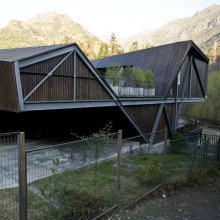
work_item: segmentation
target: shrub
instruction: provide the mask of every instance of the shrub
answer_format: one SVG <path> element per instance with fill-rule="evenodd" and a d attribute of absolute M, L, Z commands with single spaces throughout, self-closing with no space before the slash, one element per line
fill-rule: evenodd
<path fill-rule="evenodd" d="M 103 198 L 85 190 L 80 190 L 72 188 L 64 188 L 60 197 L 58 197 L 59 211 L 59 215 L 61 219 L 91 219 L 100 214 L 104 207 L 103 207 L 104 202 Z"/>
<path fill-rule="evenodd" d="M 114 86 L 117 85 L 117 84 L 121 79 L 123 71 L 122 72 L 122 67 L 120 65 L 116 64 L 114 65 L 110 65 L 107 69 L 105 73 L 105 75 L 108 79 L 110 83 Z"/>
<path fill-rule="evenodd" d="M 162 180 L 162 161 L 159 155 L 153 155 L 152 157 L 147 160 L 145 164 L 141 166 L 140 167 L 137 172 L 137 178 L 141 185 L 142 184 L 159 184 Z"/>
<path fill-rule="evenodd" d="M 187 143 L 186 139 L 182 134 L 178 132 L 174 132 L 171 137 L 171 141 L 170 144 L 171 148 L 171 152 L 177 154 L 181 153 L 183 150 L 187 145 Z"/>

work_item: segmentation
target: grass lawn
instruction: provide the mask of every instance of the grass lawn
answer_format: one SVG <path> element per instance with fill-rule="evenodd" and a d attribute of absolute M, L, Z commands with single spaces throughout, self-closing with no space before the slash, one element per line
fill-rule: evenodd
<path fill-rule="evenodd" d="M 117 204 L 117 168 L 116 160 L 112 161 L 107 161 L 99 164 L 93 165 L 78 169 L 66 171 L 57 175 L 55 166 L 55 174 L 49 177 L 29 183 L 28 198 L 28 213 L 29 219 L 71 219 L 71 216 L 75 216 L 75 218 L 79 218 L 80 213 L 89 218 L 105 211 Z M 122 158 L 120 174 L 120 187 L 119 204 L 123 207 L 129 204 L 145 194 L 163 181 L 163 155 L 153 154 L 148 155 L 132 155 Z M 172 155 L 167 155 L 166 166 L 166 174 L 168 179 L 177 176 L 186 175 L 191 159 L 189 156 L 170 154 Z M 6 213 L 7 219 L 14 219 L 11 213 L 12 210 L 18 207 L 18 197 L 9 196 L 18 190 L 15 189 L 0 190 L 1 201 L 0 199 L 0 213 Z M 4 200 L 6 197 L 11 199 Z M 11 205 L 4 204 L 8 202 Z"/>

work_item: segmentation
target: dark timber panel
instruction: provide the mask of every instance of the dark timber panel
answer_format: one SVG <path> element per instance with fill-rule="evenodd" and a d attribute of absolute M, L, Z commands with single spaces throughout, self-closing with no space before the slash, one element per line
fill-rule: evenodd
<path fill-rule="evenodd" d="M 19 111 L 19 105 L 18 101 L 17 88 L 15 79 L 13 63 L 11 63 L 0 61 L 1 68 L 0 69 L 0 109 L 8 111 L 17 112 Z"/>
<path fill-rule="evenodd" d="M 144 132 L 147 133 L 151 132 L 156 118 L 157 112 L 159 108 L 159 105 L 147 105 L 143 106 L 127 106 L 125 107 L 131 116 L 138 125 L 140 127 L 141 127 Z"/>
<path fill-rule="evenodd" d="M 103 100 L 107 99 L 111 99 L 110 95 L 108 94 L 102 86 L 97 80 L 94 76 L 92 72 L 90 70 L 84 63 L 79 56 L 77 56 L 76 63 L 76 77 L 77 75 L 76 82 L 76 99 L 79 100 L 92 100 L 103 99 Z"/>
<path fill-rule="evenodd" d="M 24 67 L 20 69 L 20 72 L 24 73 L 41 74 L 46 74 L 52 70 L 67 54 L 65 54 L 45 60 L 34 64 Z"/>
<path fill-rule="evenodd" d="M 195 59 L 195 63 L 198 70 L 199 75 L 201 79 L 202 84 L 205 91 L 206 91 L 206 85 L 207 81 L 206 83 L 207 71 L 207 66 L 208 66 L 207 62 L 205 62 L 196 58 Z"/>
<path fill-rule="evenodd" d="M 73 100 L 73 67 L 74 69 L 73 55 L 70 55 L 53 73 L 53 75 L 48 78 L 26 101 L 50 101 L 69 100 Z M 24 97 L 30 93 L 44 77 L 46 77 L 48 73 L 52 70 L 64 59 L 67 54 L 64 54 L 57 57 L 52 58 L 20 69 L 21 75 L 21 80 Z"/>
<path fill-rule="evenodd" d="M 202 90 L 199 83 L 198 78 L 196 74 L 196 72 L 193 66 L 192 69 L 192 81 L 191 88 L 192 90 L 191 97 L 195 98 L 196 97 L 201 97 L 201 98 L 203 97 Z"/>
<path fill-rule="evenodd" d="M 173 112 L 174 106 L 173 108 L 174 104 L 166 104 L 166 106 L 168 117 L 170 122 L 170 126 L 172 127 L 173 121 Z"/>

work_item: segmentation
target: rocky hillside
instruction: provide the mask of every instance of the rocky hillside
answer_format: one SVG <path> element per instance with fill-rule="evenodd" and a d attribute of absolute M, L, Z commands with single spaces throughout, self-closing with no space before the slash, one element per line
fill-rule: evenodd
<path fill-rule="evenodd" d="M 78 43 L 82 49 L 90 59 L 96 58 L 101 46 L 103 47 L 103 42 L 89 32 L 79 24 L 75 22 L 65 15 L 60 14 L 53 12 L 38 15 L 27 21 L 19 21 L 13 20 L 4 28 L 0 29 L 0 48 L 8 48 L 23 47 L 45 45 L 74 42 Z M 123 47 L 125 52 L 128 51 L 132 44 L 135 43 L 136 49 L 140 49 L 153 46 L 179 41 L 192 39 L 209 57 L 212 63 L 219 62 L 220 64 L 220 5 L 214 5 L 202 11 L 196 13 L 194 16 L 182 19 L 175 20 L 158 29 L 151 31 L 145 31 L 129 38 L 119 41 L 119 44 Z M 111 46 L 107 45 L 107 52 Z"/>
<path fill-rule="evenodd" d="M 8 48 L 23 47 L 44 45 L 57 44 L 62 43 L 77 42 L 84 51 L 91 54 L 97 52 L 100 46 L 101 42 L 99 39 L 90 33 L 83 27 L 79 24 L 74 22 L 67 16 L 59 14 L 54 12 L 42 14 L 36 16 L 29 20 L 25 21 L 20 21 L 14 20 L 10 21 L 8 25 L 4 28 L 0 29 L 0 48 Z"/>
<path fill-rule="evenodd" d="M 129 46 L 133 42 L 137 41 L 140 47 L 144 47 L 148 45 L 152 45 L 154 46 L 179 41 L 187 40 L 191 39 L 212 59 L 216 59 L 212 56 L 219 55 L 220 57 L 220 5 L 214 5 L 209 7 L 202 11 L 196 13 L 194 16 L 182 19 L 175 20 L 158 29 L 151 31 L 145 31 L 138 34 L 132 37 L 122 40 L 120 43 L 128 50 Z"/>

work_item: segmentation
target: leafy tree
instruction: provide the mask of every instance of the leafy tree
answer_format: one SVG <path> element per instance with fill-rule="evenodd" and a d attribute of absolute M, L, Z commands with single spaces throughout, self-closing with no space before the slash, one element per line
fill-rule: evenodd
<path fill-rule="evenodd" d="M 140 86 L 142 82 L 143 83 L 145 79 L 145 77 L 144 70 L 139 67 L 137 68 L 133 68 L 132 75 L 134 81 L 137 86 Z"/>
<path fill-rule="evenodd" d="M 123 70 L 122 72 L 122 67 L 118 64 L 113 64 L 115 65 L 110 65 L 107 69 L 105 73 L 105 75 L 108 79 L 112 85 L 116 85 L 118 83 L 122 76 Z"/>
<path fill-rule="evenodd" d="M 109 55 L 109 50 L 108 52 L 109 48 L 109 47 L 107 43 L 102 43 L 98 53 L 98 58 L 102 58 L 105 57 Z"/>
<path fill-rule="evenodd" d="M 216 122 L 217 120 L 220 124 L 220 110 L 219 112 L 220 106 L 220 98 L 219 100 L 220 94 L 220 71 L 216 71 L 214 72 L 209 74 L 208 93 L 208 97 L 207 101 L 200 103 L 198 103 L 194 104 L 190 112 L 188 112 L 189 115 L 195 118 L 199 119 L 203 119 L 212 121 Z"/>
<path fill-rule="evenodd" d="M 147 83 L 147 86 L 151 87 L 153 84 L 154 79 L 154 75 L 152 71 L 152 70 L 149 69 L 145 70 L 139 67 L 137 68 L 133 68 L 132 71 L 133 80 L 135 81 L 137 86 L 139 86 L 144 83 Z"/>
<path fill-rule="evenodd" d="M 130 47 L 129 50 L 130 52 L 139 50 L 139 46 L 137 41 L 134 41 Z"/>
<path fill-rule="evenodd" d="M 110 44 L 109 42 L 110 46 L 110 55 L 116 55 L 122 53 L 123 53 L 123 49 L 122 49 L 121 45 L 118 44 L 117 38 L 115 34 L 113 32 L 110 38 Z"/>

